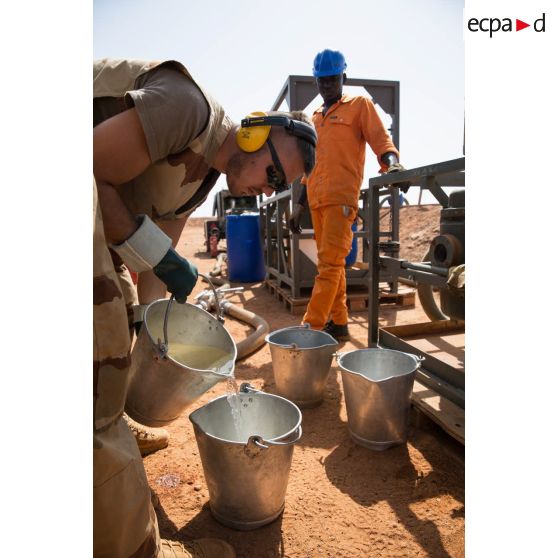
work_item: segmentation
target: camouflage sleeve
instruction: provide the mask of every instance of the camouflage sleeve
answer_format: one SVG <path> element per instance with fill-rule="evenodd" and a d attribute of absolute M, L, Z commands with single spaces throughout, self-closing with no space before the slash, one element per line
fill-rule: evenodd
<path fill-rule="evenodd" d="M 136 85 L 136 89 L 129 91 L 127 95 L 132 99 L 138 113 L 146 138 L 151 161 L 155 162 L 164 158 L 171 154 L 182 151 L 190 143 L 205 129 L 209 118 L 209 108 L 208 104 L 199 88 L 186 76 L 177 70 L 167 66 L 161 66 L 140 77 Z"/>

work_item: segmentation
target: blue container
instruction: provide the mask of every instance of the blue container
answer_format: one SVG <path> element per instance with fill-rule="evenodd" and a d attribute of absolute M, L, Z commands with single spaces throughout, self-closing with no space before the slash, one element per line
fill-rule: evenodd
<path fill-rule="evenodd" d="M 403 193 L 400 192 L 399 195 L 399 206 L 402 207 L 405 199 Z M 388 200 L 388 205 L 391 206 L 391 195 L 387 198 Z"/>
<path fill-rule="evenodd" d="M 345 266 L 348 267 L 352 266 L 356 262 L 358 245 L 357 241 L 358 239 L 353 234 L 353 239 L 351 249 L 345 261 Z M 357 232 L 357 223 L 356 221 L 352 224 L 351 228 L 353 232 Z"/>
<path fill-rule="evenodd" d="M 265 269 L 262 240 L 260 235 L 259 214 L 249 213 L 226 216 L 226 231 L 229 280 L 237 282 L 259 282 L 265 278 Z"/>

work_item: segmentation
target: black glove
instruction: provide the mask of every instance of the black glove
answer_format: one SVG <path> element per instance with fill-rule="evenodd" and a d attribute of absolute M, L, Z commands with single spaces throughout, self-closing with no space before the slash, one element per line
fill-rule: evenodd
<path fill-rule="evenodd" d="M 302 216 L 306 209 L 304 205 L 296 203 L 293 208 L 291 215 L 288 221 L 290 230 L 294 233 L 301 233 L 300 221 Z"/>
<path fill-rule="evenodd" d="M 187 297 L 192 291 L 197 281 L 198 275 L 197 268 L 191 263 L 180 255 L 171 247 L 160 262 L 153 268 L 154 273 L 159 279 L 165 283 L 169 292 L 174 295 L 175 299 L 178 303 L 185 303 Z"/>
<path fill-rule="evenodd" d="M 386 172 L 389 174 L 390 173 L 402 172 L 406 170 L 403 165 L 397 162 L 390 165 Z M 406 181 L 398 183 L 396 182 L 392 185 L 399 188 L 403 193 L 407 193 L 411 185 L 411 181 Z"/>

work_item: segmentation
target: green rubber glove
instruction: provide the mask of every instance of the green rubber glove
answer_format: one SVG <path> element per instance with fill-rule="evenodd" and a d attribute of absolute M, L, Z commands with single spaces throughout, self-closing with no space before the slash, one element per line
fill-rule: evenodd
<path fill-rule="evenodd" d="M 198 272 L 196 267 L 190 262 L 181 256 L 171 247 L 160 262 L 153 268 L 154 273 L 159 279 L 165 283 L 169 292 L 174 295 L 175 299 L 178 303 L 185 303 L 187 297 L 192 291 L 198 279 Z"/>

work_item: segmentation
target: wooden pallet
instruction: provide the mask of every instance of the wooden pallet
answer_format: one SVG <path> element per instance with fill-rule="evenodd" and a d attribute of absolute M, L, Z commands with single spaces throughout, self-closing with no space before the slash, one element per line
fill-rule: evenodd
<path fill-rule="evenodd" d="M 455 439 L 465 445 L 465 410 L 455 404 L 435 391 L 429 388 L 418 381 L 415 381 L 411 401 L 414 406 L 440 426 Z"/>
<path fill-rule="evenodd" d="M 304 289 L 304 296 L 296 298 L 292 296 L 289 288 L 280 287 L 275 279 L 266 279 L 264 283 L 266 287 L 283 305 L 291 314 L 296 315 L 304 314 L 310 298 L 311 289 Z M 392 304 L 402 307 L 415 306 L 415 290 L 405 287 L 400 286 L 399 293 L 390 293 L 387 287 L 380 290 L 380 304 Z M 361 287 L 353 287 L 349 286 L 347 289 L 347 306 L 351 312 L 365 311 L 368 306 L 368 289 Z"/>
<path fill-rule="evenodd" d="M 458 373 L 465 374 L 465 322 L 457 320 L 444 320 L 432 322 L 387 326 L 380 329 L 380 345 L 417 354 L 422 353 L 442 362 L 451 367 Z M 436 385 L 424 380 L 424 375 L 419 367 L 413 389 L 411 402 L 419 411 L 438 425 L 460 443 L 465 444 L 465 410 L 437 390 Z M 396 338 L 407 345 L 395 343 Z"/>

